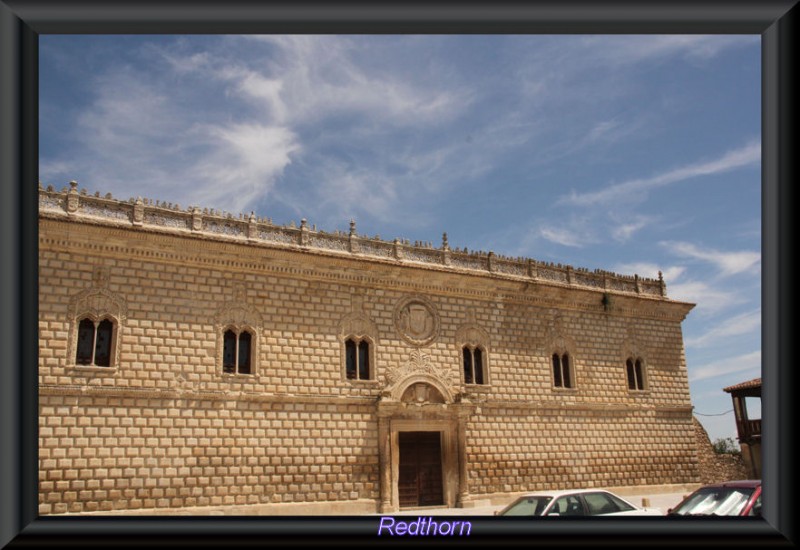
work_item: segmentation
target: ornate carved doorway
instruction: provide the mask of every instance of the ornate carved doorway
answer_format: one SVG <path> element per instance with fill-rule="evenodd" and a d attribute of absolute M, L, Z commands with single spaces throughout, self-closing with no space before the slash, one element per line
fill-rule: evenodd
<path fill-rule="evenodd" d="M 441 438 L 440 432 L 399 432 L 399 475 L 398 482 L 399 504 L 400 508 L 441 505 L 444 503 L 443 494 L 443 472 Z"/>
<path fill-rule="evenodd" d="M 474 414 L 476 406 L 463 397 L 449 369 L 432 364 L 427 353 L 420 350 L 412 350 L 409 361 L 397 367 L 386 369 L 386 384 L 377 403 L 380 480 L 380 499 L 379 510 L 383 513 L 390 513 L 402 507 L 427 506 L 467 507 L 471 502 L 467 470 L 466 429 L 469 418 Z"/>

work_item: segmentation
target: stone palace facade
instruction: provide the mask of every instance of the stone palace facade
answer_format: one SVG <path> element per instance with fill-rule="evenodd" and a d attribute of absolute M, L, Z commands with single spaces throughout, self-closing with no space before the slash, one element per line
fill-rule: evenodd
<path fill-rule="evenodd" d="M 581 487 L 622 487 L 696 483 L 699 475 L 681 323 L 694 305 L 668 299 L 664 281 L 450 248 L 445 237 L 441 246 L 359 236 L 352 221 L 350 232 L 325 233 L 305 223 L 277 226 L 269 220 L 138 199 L 125 201 L 85 193 L 73 182 L 68 190 L 39 189 L 39 503 L 41 514 L 226 505 L 303 503 L 354 512 L 389 512 L 424 505 L 462 506 L 526 490 Z"/>

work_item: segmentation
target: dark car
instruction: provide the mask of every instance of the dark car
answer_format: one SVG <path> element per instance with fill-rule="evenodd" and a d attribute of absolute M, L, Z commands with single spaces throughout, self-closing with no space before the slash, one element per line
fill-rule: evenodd
<path fill-rule="evenodd" d="M 761 516 L 761 497 L 762 491 L 761 480 L 740 480 L 706 485 L 685 497 L 678 505 L 668 511 L 668 515 L 687 516 Z"/>

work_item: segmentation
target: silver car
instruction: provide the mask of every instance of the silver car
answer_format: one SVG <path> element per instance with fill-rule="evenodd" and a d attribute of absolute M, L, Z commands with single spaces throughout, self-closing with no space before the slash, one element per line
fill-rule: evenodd
<path fill-rule="evenodd" d="M 638 507 L 610 492 L 603 490 L 585 489 L 587 490 L 571 490 L 534 492 L 521 496 L 495 515 L 502 516 L 631 516 L 635 515 L 654 516 L 662 516 L 663 512 L 659 509 Z"/>

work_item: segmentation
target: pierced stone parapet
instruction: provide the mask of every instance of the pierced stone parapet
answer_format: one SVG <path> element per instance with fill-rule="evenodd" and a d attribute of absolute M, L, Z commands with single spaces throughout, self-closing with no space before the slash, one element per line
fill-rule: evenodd
<path fill-rule="evenodd" d="M 297 238 L 287 229 L 277 227 L 264 229 L 258 232 L 258 240 L 269 242 L 285 244 L 293 244 L 297 242 Z"/>
<path fill-rule="evenodd" d="M 637 293 L 637 286 L 636 281 L 632 280 L 628 280 L 623 278 L 612 278 L 610 282 L 610 289 L 616 291 L 631 293 Z"/>
<path fill-rule="evenodd" d="M 551 264 L 538 267 L 538 277 L 544 280 L 562 283 L 567 283 L 567 274 L 566 269 L 562 269 L 560 263 L 557 268 Z"/>
<path fill-rule="evenodd" d="M 192 225 L 192 220 L 190 215 L 187 215 L 180 217 L 168 215 L 155 211 L 150 211 L 144 214 L 144 222 L 148 224 L 185 229 L 191 229 Z"/>
<path fill-rule="evenodd" d="M 455 254 L 451 253 L 451 264 L 452 266 L 466 269 L 483 270 L 485 265 L 485 259 L 459 254 Z"/>
<path fill-rule="evenodd" d="M 57 196 L 53 196 L 41 193 L 40 189 L 39 200 L 39 206 L 40 210 L 46 210 L 50 209 L 55 210 L 65 210 L 65 205 L 64 198 Z"/>
<path fill-rule="evenodd" d="M 348 251 L 348 241 L 336 235 L 331 235 L 321 232 L 316 234 L 311 235 L 308 243 L 310 247 L 315 248 L 346 252 Z"/>
<path fill-rule="evenodd" d="M 509 257 L 491 252 L 451 248 L 447 234 L 443 234 L 441 246 L 436 247 L 430 242 L 411 242 L 403 239 L 383 240 L 379 236 L 369 237 L 357 234 L 355 220 L 350 221 L 349 232 L 337 231 L 331 232 L 319 231 L 302 219 L 298 227 L 294 221 L 287 225 L 274 225 L 271 219 L 258 217 L 254 213 L 234 215 L 226 212 L 193 206 L 184 209 L 177 204 L 140 198 L 125 201 L 97 193 L 90 195 L 84 190 L 79 191 L 77 181 L 59 191 L 39 185 L 39 216 L 52 217 L 86 218 L 95 223 L 104 220 L 113 225 L 207 236 L 217 238 L 340 254 L 356 254 L 361 257 L 413 265 L 426 265 L 456 272 L 478 272 L 492 276 L 598 290 L 614 293 L 646 296 L 650 298 L 667 298 L 666 285 L 660 272 L 658 279 L 621 275 L 601 270 L 591 270 L 519 257 Z"/>
<path fill-rule="evenodd" d="M 577 269 L 572 272 L 572 283 L 578 286 L 583 286 L 601 289 L 605 288 L 605 281 L 604 277 L 597 277 L 596 274 Z"/>
<path fill-rule="evenodd" d="M 523 277 L 528 277 L 528 267 L 526 262 L 513 261 L 507 260 L 499 260 L 495 262 L 495 272 L 502 273 Z"/>
<path fill-rule="evenodd" d="M 440 252 L 436 250 L 416 247 L 410 247 L 405 250 L 405 257 L 410 260 L 423 263 L 431 263 L 442 264 L 442 257 Z"/>
<path fill-rule="evenodd" d="M 233 221 L 223 221 L 211 219 L 204 221 L 204 230 L 208 232 L 234 236 L 242 236 L 247 235 L 247 225 L 242 223 Z"/>
<path fill-rule="evenodd" d="M 393 243 L 391 243 L 369 239 L 360 240 L 358 250 L 353 250 L 359 252 L 364 255 L 373 256 L 384 258 L 395 258 L 395 248 Z"/>

